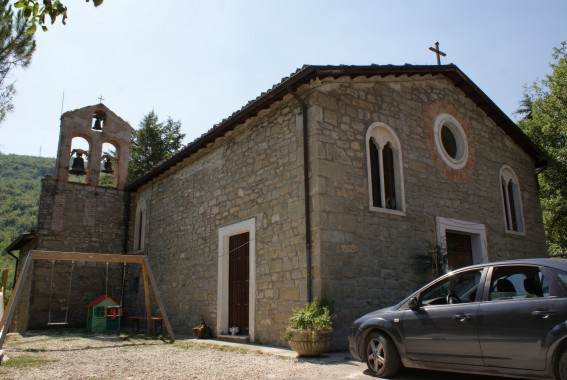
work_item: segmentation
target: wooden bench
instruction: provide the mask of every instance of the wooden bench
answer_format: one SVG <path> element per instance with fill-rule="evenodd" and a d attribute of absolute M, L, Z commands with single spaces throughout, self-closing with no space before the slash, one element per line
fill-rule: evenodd
<path fill-rule="evenodd" d="M 131 330 L 134 332 L 139 332 L 140 330 L 140 321 L 144 321 L 143 323 L 143 327 L 145 327 L 148 318 L 141 316 L 132 316 L 129 318 L 131 322 Z M 153 317 L 149 318 L 151 319 L 154 329 L 154 335 L 157 335 L 157 330 L 159 324 L 159 334 L 163 334 L 163 318 L 159 317 Z"/>

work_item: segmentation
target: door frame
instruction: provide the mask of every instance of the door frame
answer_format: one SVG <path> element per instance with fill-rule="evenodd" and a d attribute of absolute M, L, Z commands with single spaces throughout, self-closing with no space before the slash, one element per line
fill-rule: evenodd
<path fill-rule="evenodd" d="M 217 335 L 228 334 L 229 308 L 229 237 L 248 232 L 249 234 L 249 328 L 249 341 L 254 342 L 255 338 L 256 274 L 256 218 L 252 218 L 240 222 L 225 226 L 219 228 L 218 239 L 218 277 L 217 300 L 217 321 L 216 325 Z"/>
<path fill-rule="evenodd" d="M 472 257 L 473 264 L 485 263 L 489 262 L 489 254 L 488 250 L 485 225 L 483 224 L 437 216 L 436 218 L 437 244 L 442 247 L 446 247 L 446 231 L 471 235 Z"/>

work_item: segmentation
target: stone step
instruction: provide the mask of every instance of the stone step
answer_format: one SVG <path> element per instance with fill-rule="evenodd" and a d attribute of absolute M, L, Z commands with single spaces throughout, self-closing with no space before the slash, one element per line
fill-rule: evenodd
<path fill-rule="evenodd" d="M 249 341 L 249 335 L 235 335 L 228 334 L 224 335 L 218 335 L 217 339 L 221 341 L 231 342 L 238 343 L 248 343 Z"/>

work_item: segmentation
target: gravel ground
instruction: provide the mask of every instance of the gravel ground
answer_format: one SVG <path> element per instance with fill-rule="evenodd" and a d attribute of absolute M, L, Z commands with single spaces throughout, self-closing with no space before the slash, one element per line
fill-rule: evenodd
<path fill-rule="evenodd" d="M 5 357 L 0 367 L 0 379 L 56 379 L 60 380 L 69 379 L 221 379 L 376 379 L 368 374 L 365 364 L 355 361 L 348 352 L 328 353 L 318 358 L 298 358 L 294 352 L 287 349 L 222 342 L 211 340 L 198 340 L 180 337 L 173 343 L 152 339 L 145 339 L 143 335 L 90 335 L 82 331 L 61 330 L 45 332 L 28 332 L 24 335 L 9 333 L 3 348 Z M 496 380 L 500 378 L 429 371 L 405 370 L 393 380 Z"/>
<path fill-rule="evenodd" d="M 365 365 L 346 358 L 346 353 L 309 359 L 297 358 L 288 350 L 275 349 L 266 351 L 258 346 L 247 346 L 243 349 L 234 344 L 225 344 L 219 345 L 212 342 L 189 339 L 179 339 L 172 343 L 136 336 L 88 335 L 82 332 L 31 332 L 24 335 L 10 333 L 3 348 L 8 359 L 0 365 L 0 379 L 7 379 L 215 379 L 308 379 L 371 378 L 363 373 Z"/>

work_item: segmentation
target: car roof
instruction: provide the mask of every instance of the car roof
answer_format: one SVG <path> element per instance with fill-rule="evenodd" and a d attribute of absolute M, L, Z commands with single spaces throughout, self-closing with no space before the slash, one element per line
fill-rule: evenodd
<path fill-rule="evenodd" d="M 470 268 L 481 268 L 489 266 L 506 265 L 535 265 L 549 267 L 561 270 L 567 271 L 567 259 L 549 258 L 531 258 L 529 259 L 519 259 L 500 261 L 491 262 L 485 263 L 469 266 L 465 268 L 458 268 L 459 271 L 463 269 Z"/>

